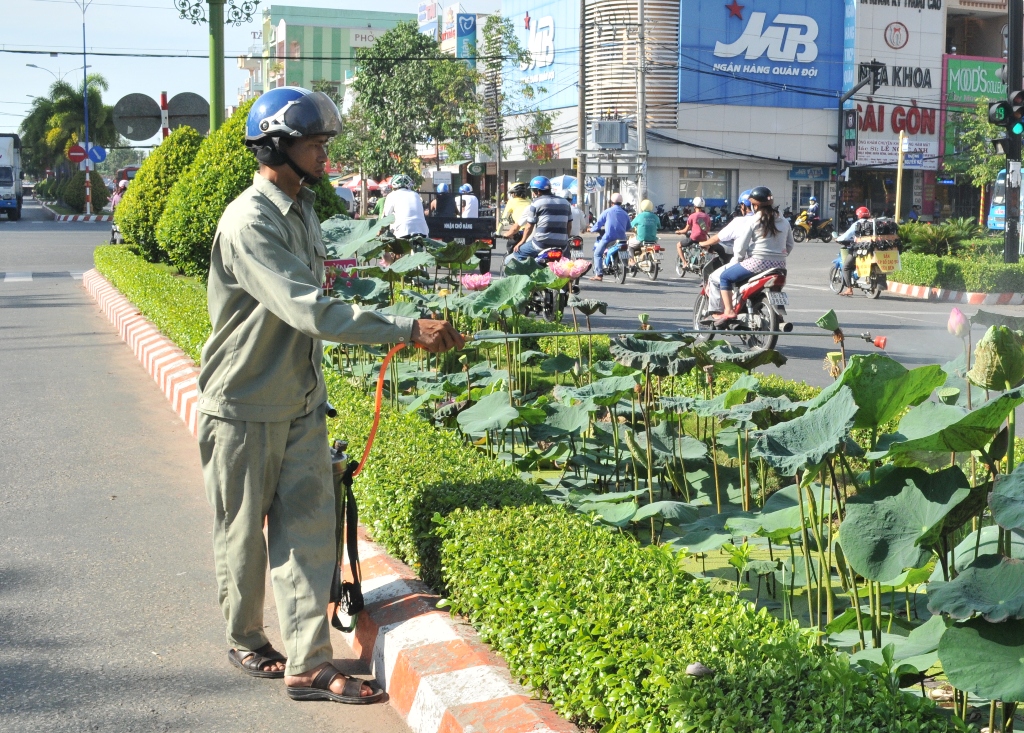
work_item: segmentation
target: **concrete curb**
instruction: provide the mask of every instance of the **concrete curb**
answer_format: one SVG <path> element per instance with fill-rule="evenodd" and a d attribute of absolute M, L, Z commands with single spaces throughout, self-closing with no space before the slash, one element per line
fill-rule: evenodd
<path fill-rule="evenodd" d="M 577 727 L 558 717 L 550 705 L 530 698 L 528 691 L 513 681 L 505 663 L 481 641 L 473 629 L 435 607 L 439 597 L 426 587 L 407 565 L 389 556 L 378 544 L 372 543 L 361 526 L 359 547 L 365 610 L 360 614 L 356 630 L 344 636 L 354 651 L 370 666 L 378 682 L 388 691 L 390 702 L 415 733 L 578 733 Z M 197 366 L 94 268 L 83 275 L 83 284 L 160 387 L 194 437 L 197 433 Z"/>
<path fill-rule="evenodd" d="M 888 291 L 896 294 L 918 299 L 973 305 L 1019 305 L 1024 304 L 1024 293 L 985 293 L 965 292 L 911 285 L 901 283 L 887 282 Z"/>
<path fill-rule="evenodd" d="M 113 220 L 113 215 L 68 215 L 58 214 L 45 205 L 43 202 L 39 201 L 41 207 L 52 216 L 54 221 L 63 222 L 109 222 Z"/>

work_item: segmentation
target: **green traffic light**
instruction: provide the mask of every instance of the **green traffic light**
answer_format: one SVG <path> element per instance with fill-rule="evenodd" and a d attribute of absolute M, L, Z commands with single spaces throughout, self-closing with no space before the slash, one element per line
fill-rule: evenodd
<path fill-rule="evenodd" d="M 1024 122 L 1018 121 L 1013 124 L 1011 128 L 1011 133 L 1018 135 L 1024 134 Z"/>

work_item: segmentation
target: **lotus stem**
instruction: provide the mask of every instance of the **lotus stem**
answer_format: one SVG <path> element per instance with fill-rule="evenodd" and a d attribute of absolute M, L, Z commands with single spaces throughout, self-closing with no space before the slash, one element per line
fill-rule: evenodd
<path fill-rule="evenodd" d="M 817 606 L 816 625 L 820 631 L 822 627 L 821 620 L 822 607 L 823 577 L 824 569 L 821 567 L 824 562 L 824 552 L 821 534 L 820 527 L 817 521 L 819 514 L 813 492 L 812 485 L 808 485 L 806 488 L 808 499 L 808 504 L 812 519 L 811 530 L 816 542 L 818 555 L 819 567 L 817 575 L 816 590 Z"/>
<path fill-rule="evenodd" d="M 828 575 L 827 617 L 826 615 L 827 623 L 831 623 L 834 619 L 834 599 L 832 589 L 831 573 L 832 563 L 832 548 L 833 542 L 831 528 L 831 524 L 834 508 L 835 491 L 830 493 L 829 510 L 827 517 L 828 525 L 828 534 L 827 559 L 825 570 Z M 834 482 L 834 471 L 831 471 L 831 475 Z M 830 458 L 829 463 L 830 470 L 832 466 Z"/>
<path fill-rule="evenodd" d="M 710 418 L 711 423 L 712 443 L 712 456 L 713 470 L 715 485 L 717 513 L 721 514 L 721 497 L 717 458 L 717 441 L 714 417 Z"/>
<path fill-rule="evenodd" d="M 801 526 L 801 531 L 802 553 L 805 564 L 805 586 L 806 584 L 809 624 L 814 622 L 815 619 L 812 606 L 812 588 L 810 574 L 810 561 L 809 538 L 805 516 L 804 509 L 803 491 L 799 484 L 799 475 L 797 478 L 798 498 Z M 816 643 L 821 644 L 821 640 L 819 635 Z M 820 618 L 817 625 L 820 632 Z"/>
<path fill-rule="evenodd" d="M 864 627 L 861 613 L 859 591 L 856 579 L 856 573 L 851 566 L 849 569 L 851 584 L 851 601 L 853 605 L 862 649 L 867 649 L 864 633 Z"/>
<path fill-rule="evenodd" d="M 1003 702 L 1003 718 L 1002 733 L 1013 733 L 1014 723 L 1014 714 L 1017 706 L 1017 702 Z"/>
<path fill-rule="evenodd" d="M 991 700 L 989 708 L 989 720 L 988 729 L 991 733 L 995 731 L 995 727 L 997 706 L 997 701 Z"/>

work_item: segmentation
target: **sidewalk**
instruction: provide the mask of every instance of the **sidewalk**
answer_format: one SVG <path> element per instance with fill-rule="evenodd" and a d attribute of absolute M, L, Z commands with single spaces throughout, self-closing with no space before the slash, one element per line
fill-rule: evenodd
<path fill-rule="evenodd" d="M 408 730 L 392 707 L 293 703 L 285 697 L 282 681 L 248 679 L 228 664 L 221 617 L 216 603 L 210 536 L 210 510 L 205 500 L 196 446 L 187 430 L 81 285 L 68 277 L 6 283 L 0 293 L 0 389 L 6 418 L 0 422 L 0 557 L 0 728 L 15 731 L 328 731 L 398 733 Z M 279 639 L 272 598 L 268 591 L 267 628 L 272 640 Z M 365 672 L 353 660 L 337 663 L 344 671 Z M 351 654 L 336 635 L 335 654 Z"/>

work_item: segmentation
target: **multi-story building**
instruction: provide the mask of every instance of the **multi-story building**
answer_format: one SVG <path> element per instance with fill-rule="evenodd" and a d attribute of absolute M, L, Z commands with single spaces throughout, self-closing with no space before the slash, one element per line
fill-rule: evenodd
<path fill-rule="evenodd" d="M 311 88 L 314 82 L 324 81 L 332 84 L 339 93 L 343 93 L 345 80 L 354 72 L 356 49 L 371 47 L 379 35 L 404 21 L 416 21 L 416 14 L 355 10 L 344 10 L 278 5 L 269 5 L 262 12 L 262 47 L 255 47 L 238 59 L 238 66 L 249 71 L 249 79 L 239 90 L 239 103 L 268 89 L 289 85 Z"/>
<path fill-rule="evenodd" d="M 966 79 L 971 70 L 950 74 L 970 59 L 984 58 L 987 73 L 1005 52 L 1006 0 L 845 0 L 644 0 L 647 156 L 637 155 L 638 0 L 585 0 L 584 82 L 588 151 L 598 147 L 594 132 L 600 127 L 603 144 L 613 148 L 615 120 L 628 130 L 622 151 L 588 156 L 587 173 L 605 178 L 607 190 L 636 191 L 638 174 L 646 171 L 646 186 L 654 203 L 687 205 L 698 194 L 718 206 L 734 206 L 739 192 L 758 184 L 772 187 L 779 206 L 803 207 L 815 195 L 831 216 L 835 192 L 836 145 L 839 134 L 838 96 L 861 79 L 872 61 L 881 64 L 877 90 L 862 90 L 847 107 L 859 111 L 855 163 L 842 187 L 844 201 L 889 212 L 895 204 L 895 172 L 901 130 L 909 139 L 905 167 L 903 211 L 917 202 L 926 218 L 954 214 L 964 207 L 949 198 L 942 162 L 949 79 Z M 538 166 L 521 146 L 514 146 L 507 167 L 508 178 L 572 173 L 577 146 L 580 63 L 580 3 L 557 0 L 503 0 L 501 14 L 511 19 L 534 58 L 527 68 L 510 69 L 505 80 L 525 80 L 544 88 L 535 105 L 556 117 L 548 143 L 553 160 Z M 974 73 L 972 94 L 998 96 L 1001 91 Z"/>

